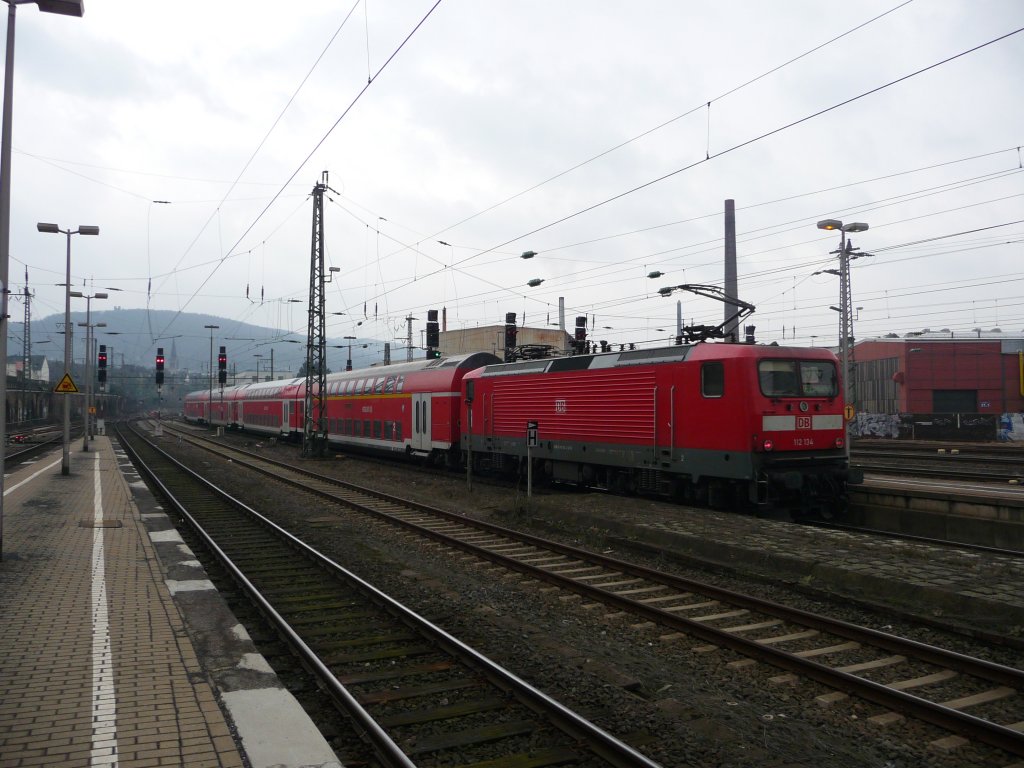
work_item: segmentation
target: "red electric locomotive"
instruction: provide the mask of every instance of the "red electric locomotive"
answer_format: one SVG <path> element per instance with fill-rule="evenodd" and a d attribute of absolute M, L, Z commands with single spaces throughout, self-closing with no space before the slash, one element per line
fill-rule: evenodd
<path fill-rule="evenodd" d="M 626 491 L 670 495 L 719 508 L 747 505 L 764 514 L 802 516 L 827 515 L 844 504 L 846 483 L 851 482 L 845 445 L 844 408 L 836 357 L 825 349 L 705 343 L 491 365 L 465 375 L 462 447 L 472 458 L 474 468 L 521 472 L 528 452 L 535 472 L 554 481 Z"/>

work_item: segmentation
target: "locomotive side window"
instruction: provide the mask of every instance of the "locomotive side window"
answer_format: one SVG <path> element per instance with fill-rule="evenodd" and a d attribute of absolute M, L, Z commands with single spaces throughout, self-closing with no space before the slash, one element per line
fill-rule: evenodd
<path fill-rule="evenodd" d="M 724 396 L 724 365 L 720 362 L 708 362 L 701 365 L 701 391 L 703 396 L 707 398 L 718 398 Z"/>

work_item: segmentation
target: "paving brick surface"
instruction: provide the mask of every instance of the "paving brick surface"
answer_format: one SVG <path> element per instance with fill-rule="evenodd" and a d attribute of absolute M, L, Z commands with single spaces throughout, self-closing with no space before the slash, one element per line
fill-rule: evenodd
<path fill-rule="evenodd" d="M 61 475 L 60 452 L 19 468 L 6 477 L 3 525 L 3 559 L 0 563 L 0 768 L 40 765 L 81 766 L 113 764 L 130 767 L 175 765 L 233 767 L 244 764 L 214 694 L 202 672 L 178 612 L 164 583 L 152 547 L 118 466 L 108 437 L 96 436 L 88 453 L 72 445 L 70 475 Z M 107 635 L 95 619 L 94 536 L 101 531 L 104 555 L 102 571 L 109 636 L 112 694 L 96 686 L 109 669 L 98 651 Z M 101 484 L 103 528 L 95 528 L 94 482 L 98 472 Z"/>

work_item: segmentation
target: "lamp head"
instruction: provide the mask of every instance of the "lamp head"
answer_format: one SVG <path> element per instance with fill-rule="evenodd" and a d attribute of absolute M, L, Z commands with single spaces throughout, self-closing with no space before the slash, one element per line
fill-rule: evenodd
<path fill-rule="evenodd" d="M 59 233 L 60 230 L 57 224 L 51 223 L 41 223 L 37 223 L 37 231 L 44 233 Z"/>
<path fill-rule="evenodd" d="M 77 233 L 83 235 L 99 235 L 99 227 L 92 225 L 80 225 L 78 228 Z"/>
<path fill-rule="evenodd" d="M 834 219 L 825 219 L 827 220 L 822 220 L 817 223 L 817 228 L 824 230 L 835 230 L 842 229 L 843 225 L 842 221 Z"/>
<path fill-rule="evenodd" d="M 78 17 L 82 17 L 84 12 L 84 4 L 83 0 L 35 0 L 38 7 L 41 12 Z"/>
<path fill-rule="evenodd" d="M 869 229 L 869 225 L 867 223 L 859 222 L 852 222 L 841 227 L 844 232 L 860 232 L 865 231 Z"/>

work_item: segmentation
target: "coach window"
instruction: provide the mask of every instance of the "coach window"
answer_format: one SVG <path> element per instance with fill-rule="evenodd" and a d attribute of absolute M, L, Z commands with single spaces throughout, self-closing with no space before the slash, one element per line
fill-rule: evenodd
<path fill-rule="evenodd" d="M 371 420 L 363 420 L 363 437 L 369 437 L 372 435 L 372 431 Z"/>
<path fill-rule="evenodd" d="M 702 364 L 701 369 L 701 391 L 703 396 L 707 398 L 718 398 L 724 396 L 724 365 L 720 362 L 707 362 Z"/>
<path fill-rule="evenodd" d="M 379 439 L 382 437 L 382 422 L 379 420 L 373 420 L 373 437 Z"/>
<path fill-rule="evenodd" d="M 398 393 L 402 392 L 404 388 L 404 375 L 399 375 L 397 378 L 395 388 L 395 392 Z"/>
<path fill-rule="evenodd" d="M 382 394 L 384 389 L 384 385 L 385 377 L 379 377 L 375 380 L 374 389 L 374 394 Z"/>
<path fill-rule="evenodd" d="M 384 388 L 385 394 L 393 394 L 395 391 L 395 376 L 388 376 L 385 383 Z"/>

